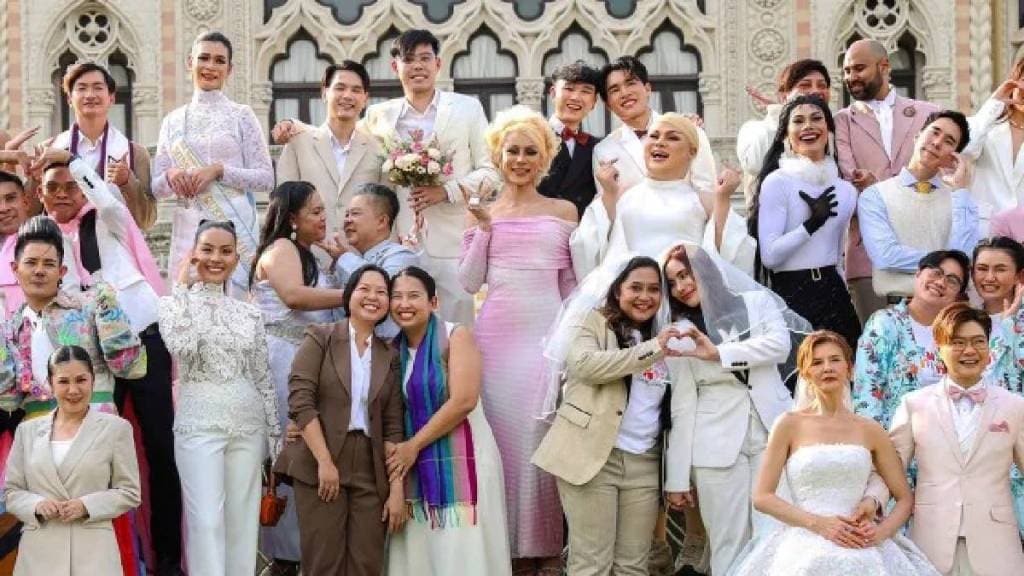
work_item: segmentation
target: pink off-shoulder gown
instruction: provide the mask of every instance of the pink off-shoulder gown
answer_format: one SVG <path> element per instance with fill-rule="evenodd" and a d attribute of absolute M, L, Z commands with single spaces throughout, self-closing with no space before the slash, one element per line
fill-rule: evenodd
<path fill-rule="evenodd" d="M 530 464 L 530 459 L 547 430 L 547 425 L 539 419 L 545 396 L 545 363 L 542 352 L 542 341 L 559 311 L 560 305 L 576 284 L 569 249 L 569 237 L 576 224 L 551 216 L 494 219 L 490 233 L 474 228 L 465 231 L 459 274 L 462 285 L 469 293 L 476 293 L 486 281 L 487 295 L 476 321 L 474 332 L 483 360 L 482 399 L 486 417 L 492 428 L 503 461 L 512 558 L 550 557 L 559 555 L 563 547 L 562 513 L 554 478 Z"/>

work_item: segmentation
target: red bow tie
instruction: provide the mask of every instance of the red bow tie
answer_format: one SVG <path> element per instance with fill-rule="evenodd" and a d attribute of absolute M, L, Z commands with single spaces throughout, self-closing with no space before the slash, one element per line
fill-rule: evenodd
<path fill-rule="evenodd" d="M 965 396 L 971 399 L 976 404 L 983 404 L 987 397 L 987 390 L 984 388 L 972 388 L 967 390 L 963 390 L 957 387 L 949 386 L 947 392 L 950 398 L 954 401 L 958 401 Z"/>
<path fill-rule="evenodd" d="M 578 144 L 586 146 L 589 141 L 591 135 L 582 131 L 575 131 L 568 127 L 564 127 L 561 133 L 561 137 L 563 141 L 567 141 L 573 138 Z"/>

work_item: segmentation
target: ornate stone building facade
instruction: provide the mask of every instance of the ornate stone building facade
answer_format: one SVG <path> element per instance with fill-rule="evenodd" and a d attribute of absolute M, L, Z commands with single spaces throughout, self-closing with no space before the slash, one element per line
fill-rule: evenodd
<path fill-rule="evenodd" d="M 777 72 L 790 60 L 805 57 L 821 58 L 833 71 L 834 102 L 842 102 L 840 60 L 847 43 L 865 36 L 883 41 L 893 53 L 893 81 L 903 93 L 970 111 L 986 97 L 1016 58 L 1024 55 L 1024 0 L 6 0 L 0 7 L 0 127 L 43 126 L 42 136 L 58 132 L 68 121 L 67 108 L 57 86 L 63 69 L 82 57 L 107 62 L 120 82 L 115 120 L 138 141 L 155 144 L 162 116 L 189 99 L 191 88 L 184 61 L 192 40 L 199 32 L 218 29 L 235 42 L 234 68 L 228 91 L 234 99 L 250 104 L 266 127 L 284 116 L 319 122 L 324 112 L 318 96 L 319 75 L 325 64 L 348 58 L 366 63 L 374 80 L 373 97 L 384 98 L 400 92 L 391 74 L 387 48 L 396 31 L 412 27 L 429 28 L 442 40 L 440 84 L 479 96 L 489 113 L 517 101 L 546 111 L 544 75 L 559 63 L 581 58 L 597 65 L 623 54 L 640 54 L 654 76 L 655 100 L 660 109 L 699 112 L 720 158 L 732 158 L 734 137 L 741 123 L 759 112 L 743 88 L 750 85 L 770 95 Z M 589 128 L 600 135 L 613 125 L 601 107 L 589 120 Z"/>

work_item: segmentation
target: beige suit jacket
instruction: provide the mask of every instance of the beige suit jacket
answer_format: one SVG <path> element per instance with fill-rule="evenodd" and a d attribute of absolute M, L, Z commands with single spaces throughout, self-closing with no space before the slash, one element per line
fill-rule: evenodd
<path fill-rule="evenodd" d="M 139 505 L 141 501 L 140 481 L 131 425 L 118 416 L 102 413 L 94 408 L 90 410 L 61 466 L 54 465 L 50 443 L 53 416 L 49 415 L 24 422 L 16 430 L 14 443 L 7 464 L 5 494 L 7 509 L 24 523 L 24 532 L 20 544 L 14 575 L 89 574 L 121 574 L 122 568 L 111 520 Z M 35 512 L 38 502 L 49 499 L 63 501 L 77 498 L 81 500 L 89 514 L 85 519 L 67 523 L 56 520 L 40 521 Z"/>
<path fill-rule="evenodd" d="M 990 385 L 972 448 L 965 459 L 960 449 L 943 381 L 905 395 L 892 421 L 890 435 L 905 465 L 915 458 L 918 466 L 914 509 L 910 535 L 912 539 L 941 573 L 947 573 L 952 569 L 961 523 L 964 529 L 969 560 L 976 576 L 995 576 L 1024 573 L 1024 560 L 1010 488 L 1009 472 L 1012 462 L 1024 468 L 1024 399 L 995 385 Z"/>
<path fill-rule="evenodd" d="M 656 338 L 627 349 L 620 349 L 615 336 L 603 315 L 596 310 L 586 317 L 567 357 L 567 382 L 563 398 L 551 427 L 533 456 L 533 464 L 573 485 L 584 485 L 597 474 L 606 462 L 615 443 L 626 406 L 627 396 L 624 378 L 650 367 L 663 356 Z"/>
<path fill-rule="evenodd" d="M 298 180 L 310 182 L 318 191 L 325 205 L 329 238 L 340 231 L 343 224 L 345 211 L 350 200 L 361 185 L 368 183 L 380 183 L 383 154 L 378 140 L 358 128 L 352 134 L 349 152 L 342 171 L 339 172 L 332 147 L 330 128 L 325 124 L 296 135 L 285 145 L 277 164 L 277 183 Z"/>

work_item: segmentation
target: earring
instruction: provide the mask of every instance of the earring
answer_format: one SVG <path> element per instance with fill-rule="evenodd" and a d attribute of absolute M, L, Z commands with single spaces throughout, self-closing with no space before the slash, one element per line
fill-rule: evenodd
<path fill-rule="evenodd" d="M 293 223 L 292 227 L 292 231 L 290 235 L 290 239 L 295 242 L 297 235 L 297 228 Z"/>

